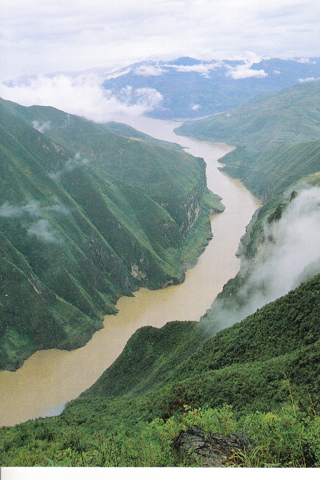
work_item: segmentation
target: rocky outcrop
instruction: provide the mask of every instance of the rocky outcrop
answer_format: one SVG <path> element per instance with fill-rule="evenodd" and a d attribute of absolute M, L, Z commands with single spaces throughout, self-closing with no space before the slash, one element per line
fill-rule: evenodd
<path fill-rule="evenodd" d="M 248 437 L 238 434 L 231 434 L 224 436 L 210 432 L 205 432 L 199 427 L 193 426 L 186 431 L 181 431 L 175 439 L 173 445 L 175 449 L 183 455 L 187 455 L 192 459 L 201 463 L 205 467 L 222 467 L 234 464 L 239 463 L 239 454 L 249 453 L 252 446 L 252 443 Z"/>

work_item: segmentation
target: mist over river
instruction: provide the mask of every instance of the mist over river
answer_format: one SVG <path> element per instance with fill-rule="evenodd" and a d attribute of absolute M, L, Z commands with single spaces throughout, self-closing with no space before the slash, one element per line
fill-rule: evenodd
<path fill-rule="evenodd" d="M 1 394 L 0 415 L 0 426 L 9 426 L 37 417 L 57 414 L 62 410 L 65 403 L 77 397 L 83 391 L 92 385 L 120 354 L 129 338 L 138 328 L 148 325 L 160 328 L 169 321 L 198 320 L 211 305 L 214 299 L 229 279 L 235 276 L 239 268 L 239 261 L 235 256 L 242 235 L 259 203 L 240 182 L 232 180 L 218 170 L 218 160 L 232 149 L 225 145 L 199 141 L 175 135 L 173 131 L 180 124 L 173 122 L 143 118 L 131 120 L 127 118 L 122 121 L 145 133 L 160 139 L 179 143 L 191 154 L 204 158 L 207 165 L 207 186 L 215 193 L 221 196 L 226 210 L 221 214 L 213 216 L 212 221 L 213 238 L 200 258 L 196 266 L 187 272 L 185 283 L 155 291 L 141 289 L 132 297 L 123 297 L 117 302 L 118 314 L 105 317 L 103 329 L 95 333 L 90 342 L 82 348 L 72 351 L 50 350 L 40 351 L 31 356 L 17 372 L 0 371 L 0 390 Z"/>

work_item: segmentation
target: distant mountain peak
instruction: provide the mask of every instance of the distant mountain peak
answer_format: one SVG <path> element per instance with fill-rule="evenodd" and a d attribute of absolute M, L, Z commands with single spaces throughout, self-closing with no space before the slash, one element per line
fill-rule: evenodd
<path fill-rule="evenodd" d="M 186 66 L 200 65 L 199 64 L 203 63 L 202 61 L 189 57 L 181 57 L 177 59 L 166 63 L 169 65 Z"/>

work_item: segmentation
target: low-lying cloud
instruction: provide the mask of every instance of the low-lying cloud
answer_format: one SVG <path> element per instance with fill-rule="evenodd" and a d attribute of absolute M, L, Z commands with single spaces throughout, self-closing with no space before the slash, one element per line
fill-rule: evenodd
<path fill-rule="evenodd" d="M 214 62 L 216 63 L 203 63 L 191 65 L 166 65 L 166 67 L 169 67 L 174 69 L 178 72 L 183 72 L 187 73 L 192 72 L 198 73 L 206 78 L 209 78 L 209 75 L 212 70 L 216 70 L 217 68 L 221 67 L 223 63 L 219 62 Z"/>
<path fill-rule="evenodd" d="M 34 121 L 32 122 L 33 128 L 34 128 L 40 132 L 40 133 L 44 133 L 46 131 L 50 130 L 51 126 L 51 122 L 50 121 L 42 123 L 41 123 L 38 121 Z"/>
<path fill-rule="evenodd" d="M 299 83 L 303 83 L 314 82 L 320 80 L 320 77 L 317 78 L 313 77 L 308 77 L 306 78 L 299 78 Z"/>
<path fill-rule="evenodd" d="M 227 65 L 228 71 L 226 75 L 227 76 L 231 77 L 235 80 L 237 80 L 256 77 L 254 78 L 263 78 L 267 76 L 268 75 L 263 69 L 257 70 L 251 68 L 253 64 L 254 63 L 249 61 L 239 65 L 232 67 Z"/>
<path fill-rule="evenodd" d="M 166 71 L 158 65 L 142 65 L 134 69 L 134 74 L 140 76 L 160 76 Z"/>
<path fill-rule="evenodd" d="M 81 157 L 81 153 L 78 152 L 73 158 L 71 158 L 67 161 L 65 163 L 62 168 L 55 172 L 53 172 L 49 173 L 49 177 L 54 180 L 58 182 L 61 182 L 61 178 L 64 174 L 69 173 L 73 171 L 77 168 L 79 168 L 88 164 L 89 162 L 87 158 L 83 158 Z"/>
<path fill-rule="evenodd" d="M 237 303 L 232 304 L 226 300 L 218 299 L 213 303 L 214 319 L 214 328 L 221 330 L 245 318 L 263 306 L 286 294 L 303 282 L 320 272 L 320 188 L 314 187 L 302 190 L 299 194 L 286 208 L 278 222 L 265 225 L 264 234 L 267 241 L 259 253 L 253 261 L 246 261 L 242 263 L 242 271 L 248 275 L 245 282 L 236 295 Z"/>
<path fill-rule="evenodd" d="M 14 205 L 7 201 L 0 206 L 0 217 L 9 218 L 15 218 L 22 217 L 25 213 L 33 217 L 39 217 L 41 214 L 41 208 L 39 202 L 35 201 L 31 201 L 25 204 L 21 205 Z"/>
<path fill-rule="evenodd" d="M 21 218 L 21 224 L 26 230 L 28 235 L 37 237 L 41 241 L 48 243 L 59 243 L 60 241 L 54 228 L 46 218 L 41 218 L 48 212 L 52 212 L 64 215 L 70 214 L 70 211 L 63 205 L 54 199 L 52 205 L 41 206 L 40 202 L 33 200 L 23 204 L 15 205 L 7 201 L 0 206 L 0 218 L 13 219 Z"/>
<path fill-rule="evenodd" d="M 126 100 L 117 98 L 111 90 L 104 90 L 103 85 L 104 79 L 98 75 L 91 73 L 76 75 L 59 74 L 52 76 L 41 75 L 29 78 L 27 82 L 5 83 L 0 84 L 0 97 L 10 100 L 25 106 L 37 105 L 44 106 L 50 105 L 69 113 L 81 116 L 99 123 L 111 121 L 124 116 L 141 116 L 152 110 L 162 102 L 162 95 L 153 88 L 128 89 Z M 41 124 L 37 122 L 34 127 L 43 131 L 50 128 L 50 124 Z"/>
<path fill-rule="evenodd" d="M 58 240 L 48 220 L 44 219 L 41 219 L 31 224 L 29 228 L 27 230 L 28 235 L 35 236 L 41 241 L 45 242 L 46 243 L 56 243 Z"/>

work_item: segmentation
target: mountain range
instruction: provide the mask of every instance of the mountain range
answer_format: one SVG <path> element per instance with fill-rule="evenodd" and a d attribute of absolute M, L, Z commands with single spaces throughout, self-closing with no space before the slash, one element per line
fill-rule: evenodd
<path fill-rule="evenodd" d="M 294 60 L 274 58 L 258 61 L 202 61 L 187 57 L 183 57 L 169 62 L 155 62 L 151 61 L 138 63 L 108 75 L 103 84 L 104 89 L 116 96 L 118 100 L 131 104 L 140 103 L 146 94 L 154 99 L 154 105 L 147 114 L 154 118 L 171 119 L 184 119 L 202 117 L 226 111 L 239 106 L 246 101 L 260 94 L 275 91 L 298 84 L 320 79 L 320 58 L 315 58 Z"/>
<path fill-rule="evenodd" d="M 89 389 L 67 405 L 63 413 L 55 418 L 40 419 L 0 430 L 0 464 L 14 466 L 72 466 L 155 467 L 200 466 L 190 451 L 184 454 L 175 449 L 177 433 L 195 426 L 220 435 L 247 435 L 254 448 L 245 452 L 236 452 L 229 466 L 257 467 L 320 467 L 319 432 L 319 398 L 320 226 L 320 159 L 319 82 L 301 82 L 277 92 L 264 93 L 235 109 L 198 121 L 184 123 L 178 132 L 213 141 L 222 141 L 235 146 L 235 150 L 224 157 L 221 168 L 244 183 L 264 203 L 252 219 L 239 246 L 240 270 L 236 277 L 230 280 L 199 322 L 170 322 L 162 328 L 143 327 L 132 336 L 120 356 Z M 42 135 L 39 149 L 44 146 L 48 153 L 45 176 L 52 175 L 58 185 L 80 205 L 82 214 L 88 207 L 74 186 L 78 176 L 60 177 L 61 163 L 51 163 L 55 150 L 74 144 L 73 154 L 77 155 L 80 140 L 71 128 L 67 137 L 58 133 L 68 120 L 67 114 L 53 111 L 61 120 L 48 119 L 48 109 L 27 109 L 7 103 L 6 109 L 15 109 L 15 119 L 23 117 L 23 128 L 35 121 L 37 128 L 45 129 L 49 120 L 50 143 Z M 40 203 L 28 204 L 22 195 L 27 187 L 21 188 L 15 205 L 9 196 L 3 206 L 13 215 L 19 205 L 27 219 L 20 218 L 13 231 L 21 245 L 33 232 L 30 220 Z M 187 157 L 187 172 L 193 165 L 198 187 L 194 186 L 190 178 L 186 183 L 206 198 L 202 160 Z M 167 212 L 177 225 L 182 236 L 186 226 L 184 209 L 173 201 Z M 20 158 L 22 137 L 18 137 L 20 122 L 11 153 L 12 164 Z M 24 162 L 13 181 L 17 183 L 25 174 L 33 187 L 31 168 Z M 144 143 L 162 151 L 170 147 L 135 135 L 134 145 Z M 91 177 L 101 175 L 101 158 L 93 156 Z M 17 255 L 17 265 L 31 284 L 33 277 L 27 274 L 26 260 Z M 112 124 L 98 127 L 98 146 L 104 129 L 115 131 L 124 127 Z M 84 144 L 85 154 L 76 159 L 89 158 L 96 139 Z M 52 216 L 60 202 L 41 204 Z M 169 149 L 174 159 L 185 155 L 175 146 Z M 191 59 L 182 59 L 182 66 L 195 65 Z M 34 127 L 31 145 L 36 145 L 37 133 Z M 195 205 L 195 194 L 189 196 L 184 190 L 184 195 Z M 81 136 L 92 126 L 86 124 Z M 159 253 L 165 247 L 156 243 Z M 89 163 L 83 162 L 82 169 L 88 168 Z M 165 271 L 165 284 L 170 275 Z M 126 127 L 123 132 L 135 133 Z M 126 178 L 117 179 L 116 186 Z M 120 141 L 130 141 L 125 135 Z M 42 187 L 47 194 L 49 185 Z M 35 282 L 30 288 L 39 288 Z"/>
<path fill-rule="evenodd" d="M 205 162 L 201 159 L 192 157 L 175 146 L 154 140 L 122 125 L 100 126 L 84 119 L 47 107 L 24 107 L 1 99 L 0 105 L 1 179 L 0 207 L 1 257 L 1 275 L 0 368 L 15 369 L 36 350 L 48 348 L 74 348 L 83 345 L 102 324 L 103 316 L 116 311 L 115 304 L 121 295 L 130 295 L 140 287 L 161 288 L 169 284 L 183 282 L 186 266 L 192 264 L 211 236 L 209 212 L 223 210 L 219 199 L 206 189 Z"/>

